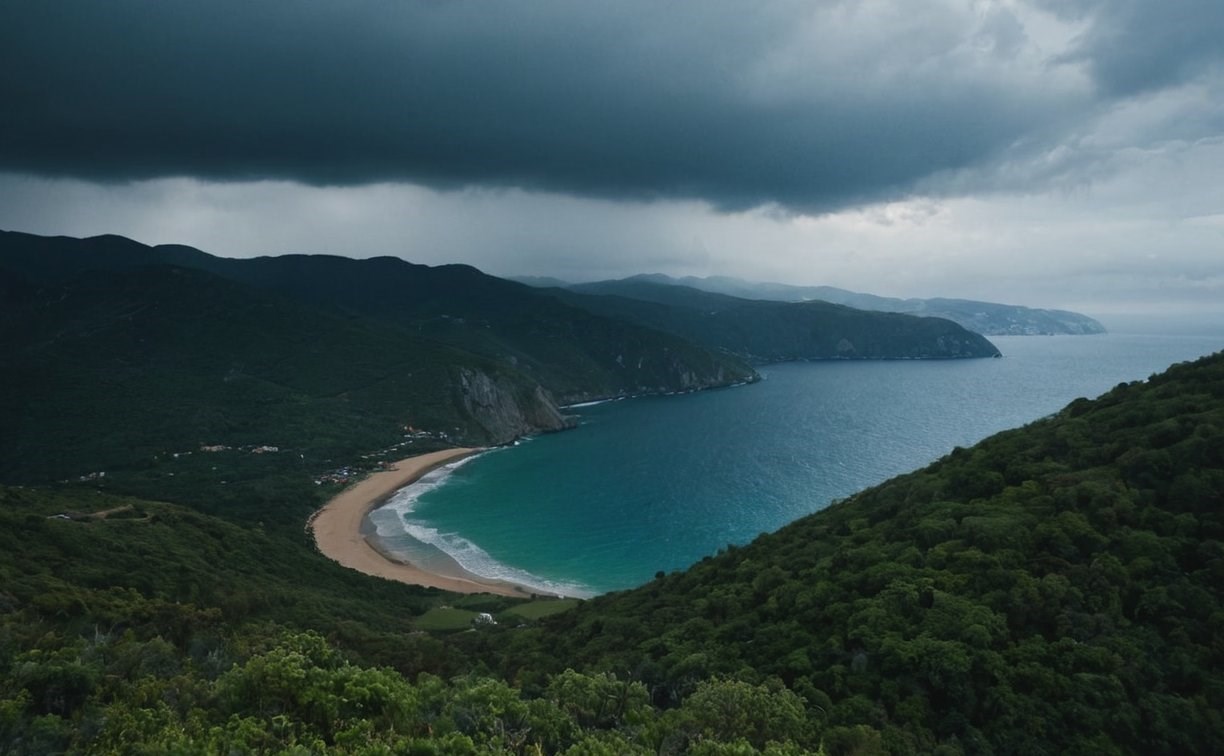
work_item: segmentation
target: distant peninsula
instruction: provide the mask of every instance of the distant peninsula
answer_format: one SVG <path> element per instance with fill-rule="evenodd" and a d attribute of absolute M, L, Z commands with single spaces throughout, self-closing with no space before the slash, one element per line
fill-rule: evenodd
<path fill-rule="evenodd" d="M 605 316 L 618 318 L 672 334 L 755 364 L 810 360 L 886 359 L 957 359 L 1001 356 L 998 348 L 985 337 L 946 318 L 864 310 L 822 301 L 788 302 L 745 298 L 638 279 L 629 279 L 542 289 L 560 300 Z"/>
<path fill-rule="evenodd" d="M 524 277 L 514 279 L 527 284 L 544 287 L 562 287 L 577 291 L 608 291 L 617 287 L 650 284 L 683 287 L 745 299 L 790 302 L 820 301 L 871 311 L 888 312 L 949 319 L 971 331 L 985 336 L 1024 335 L 1088 335 L 1105 333 L 1106 329 L 1100 322 L 1086 315 L 1066 310 L 1034 308 L 1023 306 L 954 298 L 896 298 L 856 292 L 829 286 L 806 286 L 746 281 L 738 278 L 721 276 L 676 278 L 660 274 L 644 274 L 624 279 L 584 284 L 570 284 L 554 278 Z"/>

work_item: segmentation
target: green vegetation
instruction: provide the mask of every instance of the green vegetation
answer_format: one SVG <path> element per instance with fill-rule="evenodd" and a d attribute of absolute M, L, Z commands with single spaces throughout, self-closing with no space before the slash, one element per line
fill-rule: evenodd
<path fill-rule="evenodd" d="M 448 753 L 1204 753 L 1224 750 L 1224 648 L 1220 644 L 1224 571 L 1224 354 L 1070 405 L 1057 416 L 998 436 L 847 500 L 781 530 L 632 591 L 600 597 L 523 627 L 509 618 L 560 602 L 522 603 L 490 596 L 458 597 L 362 577 L 331 564 L 279 531 L 236 525 L 174 506 L 76 490 L 0 489 L 0 748 L 9 752 L 231 752 Z M 101 511 L 113 516 L 68 520 L 53 515 Z M 499 617 L 497 625 L 471 625 L 480 611 Z M 420 632 L 445 618 L 449 633 Z"/>
<path fill-rule="evenodd" d="M 1077 400 L 1056 417 L 990 439 L 756 540 L 632 591 L 604 596 L 516 635 L 457 639 L 508 678 L 528 680 L 562 666 L 625 672 L 651 689 L 653 701 L 666 706 L 689 698 L 704 679 L 729 677 L 760 684 L 776 679 L 803 697 L 822 727 L 829 752 L 843 752 L 842 739 L 874 743 L 894 753 L 1203 753 L 1224 751 L 1224 603 L 1224 354 L 1133 384 L 1120 386 L 1097 401 Z"/>
<path fill-rule="evenodd" d="M 294 530 L 231 522 L 174 505 L 99 493 L 80 488 L 60 491 L 0 487 L 0 616 L 6 629 L 0 638 L 27 637 L 30 643 L 47 634 L 87 635 L 127 631 L 183 639 L 203 633 L 212 639 L 228 637 L 236 627 L 269 623 L 318 630 L 357 656 L 424 671 L 454 672 L 459 669 L 428 638 L 414 634 L 417 619 L 435 606 L 455 603 L 449 593 L 370 578 L 336 565 L 315 552 L 300 525 Z M 473 599 L 473 610 L 499 612 L 518 602 L 482 595 Z M 129 507 L 119 517 L 66 519 L 58 515 L 76 516 Z"/>
<path fill-rule="evenodd" d="M 459 597 L 373 579 L 347 571 L 281 537 L 168 505 L 89 492 L 0 488 L 0 752 L 22 754 L 69 752 L 194 753 L 281 751 L 360 753 L 583 753 L 607 754 L 679 752 L 696 743 L 710 753 L 743 753 L 748 743 L 788 740 L 766 752 L 786 755 L 817 747 L 816 732 L 799 698 L 780 686 L 710 680 L 683 706 L 663 710 L 652 705 L 644 685 L 609 674 L 582 674 L 563 669 L 530 691 L 480 671 L 480 664 L 448 641 L 457 635 L 432 636 L 422 629 L 481 636 L 495 627 L 471 623 L 483 611 L 505 618 L 536 617 L 572 608 L 576 601 L 543 600 L 525 603 L 486 595 Z M 742 712 L 734 723 L 722 719 L 729 710 Z"/>
<path fill-rule="evenodd" d="M 479 616 L 478 612 L 447 606 L 441 606 L 431 609 L 418 619 L 415 624 L 418 629 L 430 631 L 448 631 L 465 630 L 471 628 L 474 620 Z"/>
<path fill-rule="evenodd" d="M 756 379 L 752 369 L 741 362 L 667 334 L 563 304 L 528 287 L 491 276 L 465 265 L 423 266 L 388 257 L 360 260 L 322 255 L 289 255 L 242 260 L 215 257 L 188 247 L 169 245 L 152 248 L 115 235 L 87 239 L 51 238 L 0 231 L 0 263 L 40 284 L 61 284 L 92 270 L 116 270 L 171 265 L 204 271 L 251 290 L 295 303 L 300 308 L 345 314 L 477 354 L 531 378 L 563 403 L 620 395 L 690 390 Z"/>
<path fill-rule="evenodd" d="M 261 752 L 375 754 L 571 753 L 607 755 L 675 753 L 688 744 L 688 754 L 812 754 L 818 742 L 800 698 L 780 686 L 757 686 L 735 681 L 703 682 L 682 706 L 663 712 L 651 707 L 644 686 L 606 674 L 582 674 L 569 670 L 552 677 L 539 695 L 529 698 L 505 682 L 484 676 L 462 676 L 448 681 L 425 673 L 410 681 L 390 668 L 353 665 L 315 633 L 244 637 L 239 659 L 231 647 L 216 647 L 184 659 L 172 644 L 160 639 L 141 641 L 129 633 L 118 637 L 100 636 L 49 652 L 36 649 L 13 658 L 11 674 L 20 692 L 0 701 L 0 742 L 16 753 L 48 753 L 64 749 L 103 753 L 257 753 Z M 25 710 L 42 712 L 23 722 Z"/>
<path fill-rule="evenodd" d="M 517 605 L 505 611 L 506 618 L 513 617 L 531 621 L 538 620 L 568 611 L 581 603 L 578 599 L 546 599 Z"/>
<path fill-rule="evenodd" d="M 1224 753 L 1224 353 L 1071 405 L 1056 416 L 992 438 L 767 535 L 638 588 L 584 602 L 461 596 L 374 579 L 342 568 L 316 553 L 301 525 L 342 484 L 323 475 L 463 439 L 493 439 L 558 418 L 535 370 L 549 362 L 540 350 L 560 321 L 514 343 L 525 355 L 517 369 L 490 351 L 512 339 L 478 320 L 356 312 L 324 285 L 319 299 L 202 270 L 201 252 L 104 239 L 81 244 L 128 249 L 131 263 L 88 272 L 80 256 L 49 256 L 22 275 L 0 265 L 0 429 L 0 481 L 38 485 L 0 487 L 0 753 L 569 753 L 573 754 Z M 458 268 L 442 272 L 497 294 L 489 301 L 512 308 L 510 292 Z M 572 344 L 595 332 L 575 325 L 556 354 L 585 353 Z"/>
<path fill-rule="evenodd" d="M 349 464 L 367 450 L 462 439 L 476 443 L 502 442 L 533 429 L 563 426 L 554 408 L 537 394 L 534 382 L 511 368 L 412 335 L 391 326 L 304 307 L 204 273 L 160 266 L 83 275 L 60 286 L 37 286 L 12 280 L 0 327 L 0 346 L 7 357 L 0 365 L 0 380 L 7 389 L 0 398 L 0 481 L 45 482 L 98 472 L 149 471 L 166 464 L 174 453 L 199 453 L 203 445 L 225 445 L 249 453 L 257 447 L 276 446 L 275 454 L 293 455 L 304 478 L 330 464 Z M 241 475 L 244 465 L 227 452 L 227 464 L 211 464 Z M 405 437 L 408 426 L 430 431 L 424 439 Z"/>

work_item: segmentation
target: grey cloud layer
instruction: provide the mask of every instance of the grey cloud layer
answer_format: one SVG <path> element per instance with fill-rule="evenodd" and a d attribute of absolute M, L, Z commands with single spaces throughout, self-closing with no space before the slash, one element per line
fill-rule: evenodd
<path fill-rule="evenodd" d="M 951 4 L 872 3 L 623 2 L 612 4 L 388 0 L 215 2 L 62 0 L 6 3 L 0 14 L 0 170 L 112 180 L 184 175 L 226 180 L 274 178 L 322 185 L 404 180 L 439 187 L 474 185 L 509 186 L 611 198 L 700 198 L 726 209 L 772 203 L 799 209 L 826 209 L 903 194 L 936 176 L 1000 163 L 1006 155 L 1039 151 L 1116 97 L 1173 86 L 1220 65 L 1224 4 L 1214 1 L 1082 3 L 1071 20 L 1083 29 L 1064 49 L 1051 50 L 1002 4 L 984 12 Z"/>
<path fill-rule="evenodd" d="M 1224 6 L 1217 0 L 1043 0 L 1044 5 L 1065 16 L 1093 21 L 1087 32 L 1078 39 L 1068 58 L 1087 62 L 1100 87 L 1111 95 L 1135 94 L 1172 86 L 1213 69 L 1218 73 L 1224 62 Z"/>

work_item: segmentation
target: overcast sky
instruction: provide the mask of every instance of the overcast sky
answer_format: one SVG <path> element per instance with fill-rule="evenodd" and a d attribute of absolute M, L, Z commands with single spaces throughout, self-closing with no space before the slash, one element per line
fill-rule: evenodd
<path fill-rule="evenodd" d="M 830 285 L 894 296 L 956 296 L 1107 313 L 1224 310 L 1224 3 L 1219 0 L 808 0 L 798 1 L 346 0 L 59 0 L 0 4 L 0 229 L 80 236 L 116 232 L 147 243 L 186 243 L 226 257 L 315 251 L 362 257 L 389 253 L 423 263 L 466 262 L 498 275 L 537 274 L 581 281 L 653 271 Z"/>

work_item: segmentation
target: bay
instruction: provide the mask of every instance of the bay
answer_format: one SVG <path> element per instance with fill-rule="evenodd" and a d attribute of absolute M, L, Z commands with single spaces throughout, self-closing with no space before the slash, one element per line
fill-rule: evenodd
<path fill-rule="evenodd" d="M 1145 379 L 1173 364 L 1224 348 L 1224 336 L 1200 333 L 1195 335 L 1119 334 L 1085 337 L 1000 337 L 992 339 L 1006 356 L 1000 359 L 940 361 L 834 362 L 785 364 L 762 367 L 760 384 L 669 397 L 646 397 L 571 409 L 582 419 L 579 429 L 534 438 L 429 476 L 371 515 L 384 546 L 426 566 L 449 557 L 471 572 L 570 595 L 590 595 L 640 585 L 658 572 L 681 569 L 729 544 L 741 544 L 890 477 L 919 468 L 960 447 L 1051 414 L 1078 397 L 1095 397 L 1120 382 Z"/>

